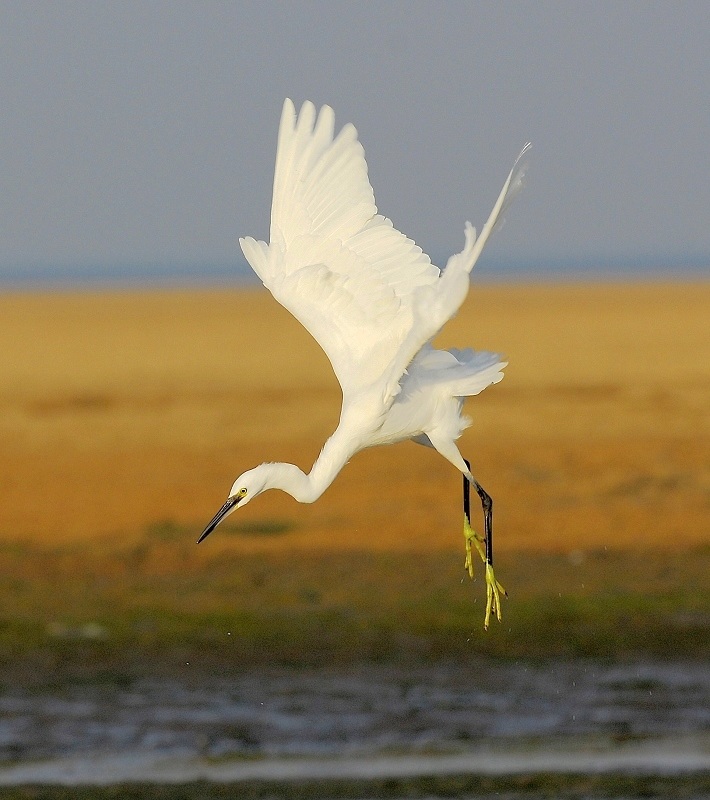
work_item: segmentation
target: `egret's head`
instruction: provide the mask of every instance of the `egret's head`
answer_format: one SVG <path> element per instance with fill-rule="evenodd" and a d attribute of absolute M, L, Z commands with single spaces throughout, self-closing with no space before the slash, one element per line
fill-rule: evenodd
<path fill-rule="evenodd" d="M 244 473 L 233 483 L 227 499 L 223 505 L 207 526 L 198 540 L 198 543 L 205 539 L 218 525 L 238 507 L 246 505 L 249 501 L 269 487 L 267 482 L 269 473 L 267 464 L 262 464 Z"/>

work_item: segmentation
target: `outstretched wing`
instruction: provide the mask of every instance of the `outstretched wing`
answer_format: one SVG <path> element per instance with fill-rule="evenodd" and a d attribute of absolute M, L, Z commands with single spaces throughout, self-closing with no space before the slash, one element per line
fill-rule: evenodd
<path fill-rule="evenodd" d="M 348 124 L 334 138 L 334 113 L 325 105 L 317 116 L 313 104 L 306 101 L 297 117 L 292 101 L 285 101 L 279 130 L 269 244 L 248 237 L 240 241 L 245 257 L 274 297 L 294 315 L 317 340 L 329 358 L 346 397 L 377 388 L 385 405 L 395 396 L 401 376 L 418 349 L 437 332 L 462 303 L 468 288 L 468 275 L 479 252 L 472 226 L 467 225 L 465 251 L 451 259 L 443 274 L 417 246 L 377 212 L 363 151 L 354 127 Z M 512 173 L 497 205 L 502 207 Z"/>

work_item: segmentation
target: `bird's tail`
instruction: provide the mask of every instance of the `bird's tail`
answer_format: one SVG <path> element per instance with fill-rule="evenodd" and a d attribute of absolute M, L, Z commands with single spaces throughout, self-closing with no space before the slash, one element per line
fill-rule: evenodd
<path fill-rule="evenodd" d="M 500 354 L 484 351 L 451 349 L 446 351 L 425 347 L 416 357 L 408 369 L 409 376 L 416 384 L 435 386 L 443 389 L 447 397 L 464 397 L 476 395 L 491 384 L 499 382 L 503 377 L 503 368 L 508 364 Z"/>
<path fill-rule="evenodd" d="M 499 354 L 484 351 L 462 350 L 451 349 L 451 353 L 460 364 L 450 370 L 450 376 L 447 382 L 453 397 L 466 397 L 476 395 L 488 386 L 500 382 L 504 376 L 502 371 L 507 364 Z"/>

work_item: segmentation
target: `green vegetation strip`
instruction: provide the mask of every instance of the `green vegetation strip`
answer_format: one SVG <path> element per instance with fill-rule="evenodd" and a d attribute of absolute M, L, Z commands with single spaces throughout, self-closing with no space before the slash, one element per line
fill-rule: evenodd
<path fill-rule="evenodd" d="M 47 549 L 13 544 L 0 547 L 0 688 L 17 674 L 34 674 L 37 681 L 86 680 L 111 683 L 127 682 L 144 671 L 238 671 L 260 663 L 300 666 L 476 656 L 513 659 L 665 657 L 710 658 L 710 546 L 679 553 L 610 551 L 566 554 L 500 554 L 496 571 L 511 596 L 503 602 L 503 622 L 483 631 L 485 591 L 481 569 L 472 583 L 463 573 L 463 553 L 360 552 L 290 553 L 287 547 L 267 555 L 244 551 L 243 536 L 281 536 L 288 523 L 265 522 L 257 532 L 223 537 L 219 547 L 197 550 L 193 532 L 165 524 L 152 528 L 129 544 Z"/>

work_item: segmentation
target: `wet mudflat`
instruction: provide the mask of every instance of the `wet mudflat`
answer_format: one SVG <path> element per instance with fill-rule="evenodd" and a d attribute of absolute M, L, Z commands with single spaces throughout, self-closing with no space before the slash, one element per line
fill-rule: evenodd
<path fill-rule="evenodd" d="M 0 784 L 116 785 L 138 781 L 184 785 L 204 778 L 216 783 L 238 781 L 253 792 L 279 781 L 291 786 L 309 784 L 318 797 L 326 784 L 343 796 L 375 797 L 384 790 L 380 782 L 390 780 L 390 792 L 420 791 L 428 779 L 439 781 L 441 791 L 459 781 L 457 792 L 473 791 L 472 778 L 511 780 L 511 776 L 552 775 L 633 775 L 666 782 L 664 792 L 676 791 L 666 781 L 676 778 L 679 786 L 698 785 L 699 775 L 710 770 L 710 665 L 703 662 L 636 662 L 612 665 L 594 661 L 507 664 L 484 660 L 461 667 L 454 663 L 411 667 L 361 666 L 350 671 L 260 669 L 236 679 L 219 679 L 193 686 L 174 681 L 140 680 L 128 687 L 65 686 L 60 693 L 27 693 L 7 691 L 0 699 Z"/>
<path fill-rule="evenodd" d="M 71 756 L 140 751 L 166 754 L 176 752 L 213 758 L 229 756 L 264 757 L 323 756 L 409 752 L 435 752 L 536 740 L 552 748 L 567 737 L 599 737 L 620 742 L 630 739 L 710 734 L 710 663 L 640 662 L 618 665 L 584 662 L 542 664 L 508 664 L 483 661 L 461 667 L 454 664 L 405 667 L 361 666 L 349 672 L 326 670 L 299 671 L 259 669 L 238 678 L 191 686 L 172 681 L 141 680 L 129 687 L 66 686 L 59 695 L 6 692 L 0 699 L 0 756 L 4 763 Z"/>

